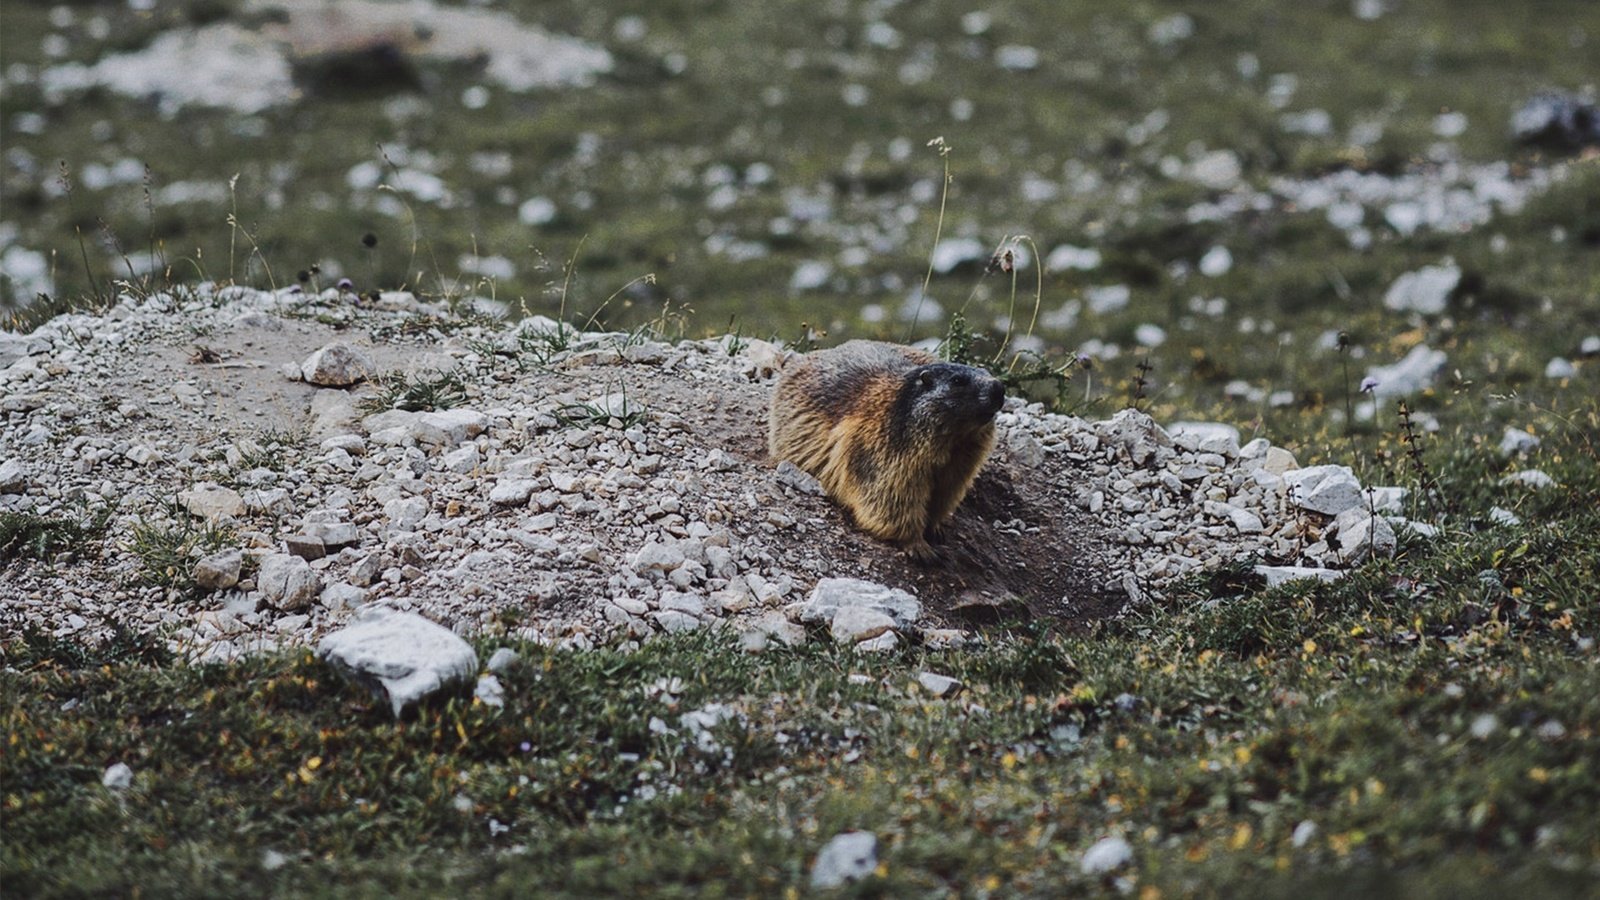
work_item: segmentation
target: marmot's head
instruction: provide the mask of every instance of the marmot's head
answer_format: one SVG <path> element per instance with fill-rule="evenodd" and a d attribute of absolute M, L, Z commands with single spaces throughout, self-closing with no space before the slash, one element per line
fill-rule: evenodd
<path fill-rule="evenodd" d="M 919 366 L 905 375 L 896 404 L 918 431 L 927 430 L 937 434 L 953 434 L 978 429 L 991 421 L 1004 403 L 1004 386 L 1000 381 L 981 369 L 964 365 L 940 362 Z"/>

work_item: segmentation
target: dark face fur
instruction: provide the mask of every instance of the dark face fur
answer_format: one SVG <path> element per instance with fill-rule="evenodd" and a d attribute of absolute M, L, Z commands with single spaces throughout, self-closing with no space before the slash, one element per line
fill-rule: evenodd
<path fill-rule="evenodd" d="M 907 374 L 898 400 L 910 414 L 910 420 L 919 423 L 943 422 L 942 432 L 953 433 L 980 428 L 991 421 L 1004 403 L 1004 385 L 982 369 L 951 363 L 934 363 L 918 367 Z"/>

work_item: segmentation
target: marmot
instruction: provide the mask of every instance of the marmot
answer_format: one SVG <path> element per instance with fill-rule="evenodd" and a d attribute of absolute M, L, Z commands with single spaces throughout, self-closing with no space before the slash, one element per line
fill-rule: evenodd
<path fill-rule="evenodd" d="M 818 478 L 826 492 L 849 511 L 858 527 L 870 534 L 903 546 L 912 557 L 926 561 L 936 556 L 929 543 L 958 506 L 990 452 L 994 439 L 994 418 L 1004 401 L 1003 383 L 980 369 L 939 361 L 928 352 L 884 342 L 852 340 L 836 348 L 814 352 L 788 364 L 776 385 L 769 418 L 769 450 L 776 461 L 789 461 Z"/>

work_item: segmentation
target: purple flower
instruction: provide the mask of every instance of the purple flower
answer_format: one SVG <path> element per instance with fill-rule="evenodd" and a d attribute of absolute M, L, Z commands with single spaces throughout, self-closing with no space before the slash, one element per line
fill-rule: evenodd
<path fill-rule="evenodd" d="M 1371 393 L 1379 384 L 1379 380 L 1370 375 L 1363 378 L 1360 384 L 1360 391 L 1363 393 Z"/>
<path fill-rule="evenodd" d="M 337 283 L 338 290 L 342 292 L 347 291 L 353 291 L 354 287 L 353 281 L 348 278 L 341 278 Z"/>
<path fill-rule="evenodd" d="M 526 741 L 522 741 L 519 746 L 520 750 L 525 753 L 531 751 L 532 747 L 531 743 Z"/>

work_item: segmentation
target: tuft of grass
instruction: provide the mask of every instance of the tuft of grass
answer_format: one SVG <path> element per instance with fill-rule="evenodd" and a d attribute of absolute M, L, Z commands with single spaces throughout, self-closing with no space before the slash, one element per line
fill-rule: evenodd
<path fill-rule="evenodd" d="M 139 570 L 134 580 L 137 584 L 158 587 L 187 596 L 195 596 L 200 590 L 193 580 L 192 564 L 202 556 L 237 544 L 237 535 L 233 527 L 195 519 L 180 504 L 173 502 L 157 517 L 142 517 L 132 525 L 127 542 L 128 550 L 139 560 Z"/>
<path fill-rule="evenodd" d="M 379 377 L 374 382 L 379 389 L 378 394 L 363 398 L 359 405 L 363 411 L 373 412 L 395 409 L 415 412 L 447 409 L 467 402 L 466 384 L 458 372 L 408 373 L 396 371 Z"/>
<path fill-rule="evenodd" d="M 0 566 L 31 559 L 49 563 L 62 554 L 82 556 L 99 550 L 98 543 L 106 534 L 114 508 L 108 505 L 85 507 L 76 517 L 44 516 L 27 512 L 0 512 Z"/>
<path fill-rule="evenodd" d="M 93 644 L 72 637 L 55 635 L 31 625 L 9 641 L 0 644 L 0 664 L 23 671 L 47 668 L 74 670 L 94 669 L 112 666 L 132 666 L 161 668 L 171 665 L 176 657 L 167 642 L 158 633 L 133 631 L 121 622 L 109 622 L 110 635 Z"/>

